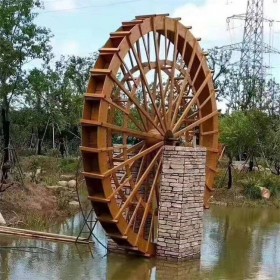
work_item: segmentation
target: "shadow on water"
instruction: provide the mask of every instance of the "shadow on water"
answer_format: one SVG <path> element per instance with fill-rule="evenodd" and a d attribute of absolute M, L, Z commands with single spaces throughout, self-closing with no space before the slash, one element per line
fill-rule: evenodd
<path fill-rule="evenodd" d="M 0 235 L 0 279 L 6 280 L 15 279 L 62 279 L 133 280 L 151 280 L 220 279 L 280 279 L 280 211 L 269 209 L 254 209 L 213 207 L 210 211 L 205 212 L 204 219 L 204 233 L 201 260 L 178 263 L 145 259 L 129 255 L 125 256 L 112 254 L 104 256 L 106 252 L 102 246 L 97 243 L 93 246 L 54 243 L 38 240 L 30 240 Z M 54 232 L 72 235 L 77 235 L 84 222 L 80 214 L 60 225 L 50 230 Z M 102 228 L 98 225 L 93 233 L 103 242 L 107 242 Z M 15 251 L 5 247 L 18 247 Z"/>

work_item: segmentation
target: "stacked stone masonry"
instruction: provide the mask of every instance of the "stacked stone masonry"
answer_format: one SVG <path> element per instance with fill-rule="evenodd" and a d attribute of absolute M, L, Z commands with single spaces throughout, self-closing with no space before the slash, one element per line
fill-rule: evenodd
<path fill-rule="evenodd" d="M 205 184 L 206 149 L 201 147 L 194 148 L 190 147 L 164 146 L 162 178 L 160 193 L 159 215 L 158 226 L 157 251 L 157 256 L 166 259 L 183 260 L 196 258 L 200 258 L 200 251 L 203 229 L 203 200 Z"/>

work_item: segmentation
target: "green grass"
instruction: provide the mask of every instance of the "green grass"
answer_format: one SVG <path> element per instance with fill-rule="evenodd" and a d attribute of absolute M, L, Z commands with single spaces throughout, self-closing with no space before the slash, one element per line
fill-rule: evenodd
<path fill-rule="evenodd" d="M 73 158 L 71 159 L 62 159 L 60 162 L 59 167 L 62 173 L 68 173 L 75 174 L 77 171 L 78 163 L 79 163 L 77 158 Z"/>
<path fill-rule="evenodd" d="M 221 202 L 232 206 L 263 207 L 271 206 L 273 207 L 280 208 L 280 176 L 275 175 L 267 172 L 241 172 L 237 170 L 233 170 L 233 188 L 229 190 L 227 189 L 228 177 L 225 166 L 219 170 L 219 171 L 215 179 L 215 183 L 216 189 L 214 195 L 214 202 L 217 203 Z M 270 190 L 271 194 L 270 199 L 263 199 L 261 194 L 262 188 L 266 188 Z"/>

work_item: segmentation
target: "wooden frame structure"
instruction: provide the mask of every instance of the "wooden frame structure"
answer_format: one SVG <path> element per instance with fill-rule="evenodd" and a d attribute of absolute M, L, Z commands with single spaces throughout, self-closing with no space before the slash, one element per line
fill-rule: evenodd
<path fill-rule="evenodd" d="M 137 16 L 133 21 L 124 22 L 118 30 L 110 34 L 110 38 L 100 50 L 99 56 L 93 69 L 85 99 L 82 126 L 82 152 L 85 177 L 89 194 L 98 219 L 110 238 L 123 248 L 136 251 L 147 256 L 154 255 L 155 249 L 157 214 L 162 163 L 162 152 L 164 144 L 173 145 L 177 144 L 186 145 L 196 135 L 198 144 L 207 147 L 207 175 L 204 201 L 206 206 L 212 191 L 218 156 L 218 112 L 216 106 L 215 91 L 212 79 L 212 74 L 207 65 L 206 55 L 200 47 L 197 39 L 190 32 L 191 27 L 186 27 L 180 23 L 178 18 L 171 18 L 166 15 Z"/>

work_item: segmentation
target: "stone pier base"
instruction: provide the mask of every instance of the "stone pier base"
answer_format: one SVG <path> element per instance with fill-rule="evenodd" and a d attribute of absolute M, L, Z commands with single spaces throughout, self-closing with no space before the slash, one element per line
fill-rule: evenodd
<path fill-rule="evenodd" d="M 203 200 L 205 184 L 206 149 L 201 147 L 191 148 L 193 147 L 186 147 L 164 146 L 162 178 L 160 193 L 158 228 L 157 251 L 157 257 L 165 259 L 172 259 L 177 261 L 196 258 L 200 258 L 200 250 L 202 237 L 203 215 Z"/>

